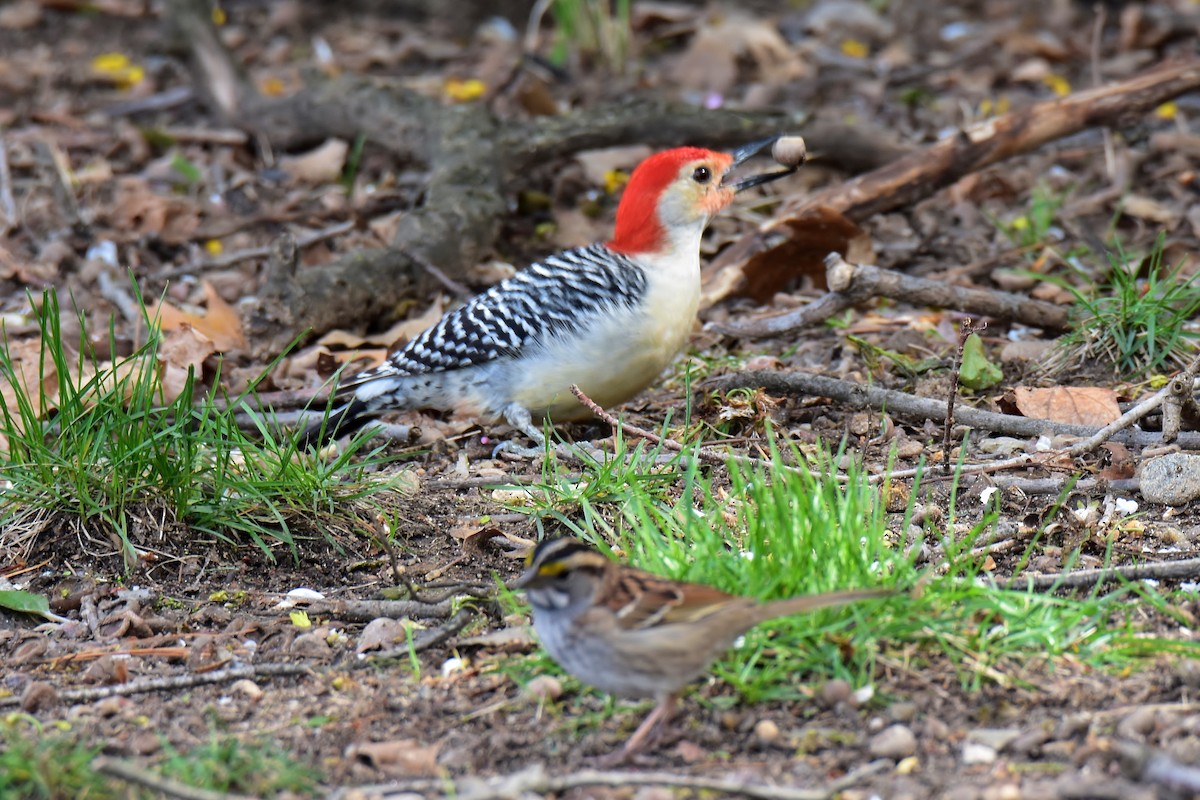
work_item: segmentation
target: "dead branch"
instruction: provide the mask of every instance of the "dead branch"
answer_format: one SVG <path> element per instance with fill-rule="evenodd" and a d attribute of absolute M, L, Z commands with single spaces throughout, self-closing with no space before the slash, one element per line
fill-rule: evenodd
<path fill-rule="evenodd" d="M 354 794 L 361 792 L 385 799 L 409 796 L 414 792 L 453 796 L 461 800 L 497 800 L 529 794 L 559 794 L 575 788 L 590 786 L 626 787 L 631 786 L 662 786 L 701 790 L 768 800 L 825 800 L 869 776 L 891 768 L 893 761 L 884 759 L 871 762 L 850 772 L 820 789 L 754 784 L 739 780 L 660 772 L 583 770 L 561 775 L 549 775 L 542 764 L 535 764 L 516 773 L 496 777 L 464 778 L 455 785 L 444 779 L 419 779 L 373 786 L 356 787 Z M 348 790 L 340 790 L 331 795 L 335 799 L 349 797 Z"/>
<path fill-rule="evenodd" d="M 237 680 L 302 674 L 311 671 L 307 665 L 288 663 L 269 663 L 255 665 L 232 667 L 206 673 L 171 676 L 159 676 L 113 685 L 61 691 L 57 693 L 57 700 L 73 703 L 92 702 L 114 696 L 128 696 L 140 693 L 156 691 L 172 691 Z M 19 705 L 22 697 L 15 695 L 11 697 L 0 698 L 0 708 Z"/>
<path fill-rule="evenodd" d="M 377 660 L 400 659 L 409 657 L 411 653 L 419 652 L 443 644 L 460 631 L 477 616 L 475 612 L 467 608 L 462 608 L 443 624 L 431 629 L 420 631 L 412 637 L 411 646 L 408 642 L 403 646 L 368 654 L 372 658 Z"/>
<path fill-rule="evenodd" d="M 0 135 L 0 235 L 5 234 L 19 223 L 18 213 L 12 189 L 12 181 L 7 154 L 7 147 L 4 138 Z"/>
<path fill-rule="evenodd" d="M 129 761 L 99 755 L 91 763 L 91 767 L 96 771 L 135 785 L 149 789 L 157 796 L 182 800 L 252 800 L 248 795 L 235 794 L 195 787 L 162 776 Z"/>
<path fill-rule="evenodd" d="M 1125 741 L 1114 741 L 1111 746 L 1116 755 L 1122 771 L 1128 778 L 1145 783 L 1157 784 L 1176 793 L 1194 795 L 1200 793 L 1200 767 L 1182 763 L 1161 750 L 1138 743 Z"/>
<path fill-rule="evenodd" d="M 920 424 L 928 420 L 938 423 L 944 422 L 946 406 L 945 401 L 913 396 L 903 392 L 868 386 L 828 377 L 803 373 L 762 370 L 744 372 L 719 378 L 707 383 L 705 387 L 725 391 L 741 388 L 762 388 L 771 393 L 827 397 L 855 408 L 886 409 L 888 414 Z M 1161 444 L 1161 433 L 1119 429 L 1133 424 L 1124 418 L 1102 428 L 1097 428 L 985 411 L 971 408 L 959 408 L 955 411 L 959 422 L 965 426 L 1014 436 L 1035 437 L 1046 434 L 1084 437 L 1086 447 L 1078 455 L 1109 440 L 1140 446 Z M 1185 433 L 1180 435 L 1178 444 L 1185 449 L 1200 448 L 1200 434 Z M 1138 406 L 1138 410 L 1143 416 L 1162 402 L 1157 394 Z M 1111 427 L 1119 431 L 1106 434 Z"/>
<path fill-rule="evenodd" d="M 830 308 L 844 308 L 852 299 L 855 304 L 878 296 L 901 300 L 911 305 L 925 305 L 951 309 L 998 319 L 1015 321 L 1025 325 L 1053 331 L 1064 330 L 1069 327 L 1069 312 L 1065 307 L 1006 292 L 959 286 L 941 281 L 910 276 L 904 273 L 868 265 L 849 263 L 836 251 L 826 257 L 826 280 L 830 293 L 816 302 L 827 301 Z M 818 312 L 809 311 L 814 303 L 784 313 L 742 324 L 715 326 L 719 332 L 740 337 L 756 337 L 786 333 L 821 322 L 828 316 L 823 309 Z M 830 295 L 837 299 L 826 301 Z"/>
<path fill-rule="evenodd" d="M 1144 115 L 1168 100 L 1200 87 L 1200 60 L 1191 58 L 1164 64 L 1121 83 L 1080 92 L 1063 98 L 1044 102 L 996 118 L 984 120 L 883 167 L 813 195 L 797 198 L 785 204 L 773 218 L 736 242 L 704 271 L 705 298 L 711 304 L 736 291 L 740 282 L 738 277 L 751 258 L 763 258 L 789 244 L 791 227 L 806 214 L 825 206 L 858 223 L 876 214 L 911 205 L 971 173 L 1091 127 L 1120 125 L 1123 121 Z M 732 269 L 735 276 L 723 274 Z"/>
<path fill-rule="evenodd" d="M 1003 583 L 1005 588 L 1043 591 L 1052 588 L 1087 588 L 1108 582 L 1154 579 L 1194 579 L 1200 577 L 1200 558 L 1155 563 L 1126 565 L 1106 568 L 1082 570 L 1064 573 L 1027 573 L 1012 577 Z"/>
<path fill-rule="evenodd" d="M 449 618 L 453 610 L 453 603 L 449 600 L 435 603 L 407 600 L 323 600 L 310 603 L 307 608 L 314 614 L 333 617 L 344 621 L 365 622 L 384 617 L 394 619 L 400 619 L 412 617 L 423 619 L 442 618 Z"/>

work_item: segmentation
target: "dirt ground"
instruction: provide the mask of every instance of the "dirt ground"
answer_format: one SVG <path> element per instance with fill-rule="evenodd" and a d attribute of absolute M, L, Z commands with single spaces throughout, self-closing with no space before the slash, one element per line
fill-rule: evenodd
<path fill-rule="evenodd" d="M 394 560 L 366 536 L 310 530 L 295 559 L 280 545 L 273 561 L 253 546 L 231 549 L 145 510 L 136 529 L 146 557 L 128 577 L 105 535 L 58 519 L 0 563 L 72 622 L 44 627 L 8 615 L 0 629 L 0 709 L 21 708 L 44 720 L 65 719 L 108 754 L 136 759 L 206 741 L 214 727 L 278 742 L 352 797 L 374 796 L 368 786 L 393 781 L 504 776 L 541 764 L 554 776 L 575 776 L 627 739 L 647 707 L 616 706 L 568 681 L 565 696 L 543 706 L 526 697 L 511 665 L 538 650 L 531 636 L 489 599 L 459 615 L 438 597 L 451 589 L 486 592 L 520 565 L 498 542 L 471 545 L 454 533 L 492 525 L 511 538 L 536 539 L 538 528 L 499 505 L 487 483 L 535 478 L 536 466 L 492 459 L 483 431 L 469 422 L 408 416 L 425 430 L 424 451 L 407 464 L 421 490 L 393 500 L 402 512 Z M 196 314 L 208 287 L 236 309 L 262 288 L 267 257 L 221 258 L 271 244 L 286 229 L 298 238 L 353 223 L 302 248 L 302 270 L 358 249 L 385 247 L 402 215 L 421 201 L 424 172 L 367 143 L 348 194 L 341 183 L 345 159 L 299 169 L 189 93 L 191 78 L 157 2 L 106 0 L 89 12 L 71 3 L 22 1 L 0 6 L 0 129 L 21 219 L 0 240 L 4 313 L 20 313 L 27 289 L 69 291 L 94 325 L 121 311 L 111 283 L 129 266 L 143 291 Z M 852 687 L 795 676 L 811 699 L 779 706 L 738 704 L 718 681 L 699 683 L 661 742 L 635 768 L 808 790 L 835 787 L 843 798 L 1162 798 L 1195 796 L 1200 752 L 1200 666 L 1183 656 L 1103 673 L 1068 659 L 1036 660 L 967 689 L 955 665 L 884 643 L 869 699 Z M 738 10 L 635 3 L 635 45 L 642 67 L 617 77 L 596 57 L 568 62 L 561 78 L 495 100 L 498 116 L 526 119 L 550 102 L 567 113 L 630 97 L 798 111 L 883 132 L 914 147 L 994 113 L 1133 75 L 1173 56 L 1195 54 L 1200 7 L 1188 0 L 1148 4 L 985 1 L 953 5 L 822 0 L 798 6 L 758 2 Z M 1092 129 L 973 175 L 909 207 L 864 221 L 875 264 L 949 282 L 1032 291 L 1020 270 L 1061 267 L 1061 254 L 1115 224 L 1133 248 L 1167 232 L 1168 261 L 1196 269 L 1200 96 L 1193 93 L 1108 135 Z M 441 102 L 480 102 L 463 82 L 493 75 L 507 28 L 468 3 L 455 15 L 420 4 L 229 2 L 222 37 L 260 91 L 284 95 L 346 71 L 397 79 Z M 698 328 L 691 359 L 715 376 L 726 356 L 753 354 L 757 366 L 814 372 L 939 397 L 946 375 L 908 377 L 880 352 L 950 363 L 960 315 L 886 302 L 865 304 L 838 325 L 819 326 L 781 337 L 738 342 Z M 615 200 L 602 189 L 608 158 L 554 159 L 516 186 L 492 254 L 517 265 L 555 248 L 604 238 Z M 909 467 L 941 448 L 941 427 L 897 424 L 894 438 L 872 439 L 878 418 L 819 397 L 779 398 L 768 413 L 797 442 L 849 440 L 872 472 Z M 1200 520 L 1194 503 L 1176 508 L 1142 503 L 1142 524 L 1113 547 L 1119 561 L 1186 559 L 1200 554 Z M 348 320 L 338 340 L 289 354 L 272 378 L 279 392 L 313 390 L 330 374 L 342 348 L 388 347 Z M 1056 254 L 1035 262 L 999 229 L 1027 211 L 1039 184 L 1066 197 L 1050 233 Z M 418 591 L 416 656 L 357 601 L 377 600 L 399 574 Z M 798 304 L 821 293 L 809 274 L 758 300 L 731 297 L 704 312 L 704 322 L 737 322 Z M 1062 524 L 1034 555 L 1033 570 L 1052 572 L 1079 546 L 1082 568 L 1101 565 L 1107 543 Z M 682 381 L 671 379 L 621 409 L 629 421 L 654 430 L 688 402 Z M 1146 448 L 1113 446 L 1066 466 L 1090 476 L 1127 479 Z M 1027 493 L 1005 488 L 1005 513 L 1017 527 L 1048 521 L 1058 494 Z M 281 601 L 298 587 L 319 591 L 329 604 L 309 631 L 295 625 Z M 1200 604 L 1193 601 L 1168 618 L 1145 615 L 1146 632 L 1190 642 Z M 834 184 L 849 176 L 818 159 L 778 190 L 786 197 Z M 1004 387 L 1032 381 L 1039 356 L 1012 356 L 1000 387 L 969 402 L 995 410 Z M 713 222 L 708 259 L 763 218 L 747 209 Z M 267 364 L 252 343 L 227 349 L 225 375 L 235 387 Z M 596 786 L 566 791 L 570 796 L 655 798 L 692 790 Z M 984 335 L 994 353 L 1008 341 L 1041 341 L 1038 332 L 999 320 Z M 1123 402 L 1140 394 L 1139 380 L 1091 376 L 1073 381 L 1112 388 Z M 695 391 L 696 413 L 717 427 L 732 408 Z M 749 451 L 762 434 L 751 413 L 731 423 Z M 990 573 L 1003 580 L 1025 551 L 997 552 Z M 165 688 L 125 696 L 106 689 L 158 677 Z M 500 9 L 523 32 L 528 9 L 515 2 Z M 569 427 L 573 436 L 602 439 L 609 431 L 599 424 Z M 976 498 L 992 483 L 985 475 L 965 482 L 962 496 Z M 500 274 L 486 263 L 465 277 L 476 287 Z M 420 315 L 436 290 L 392 315 Z M 371 646 L 399 647 L 393 658 L 364 657 Z M 1066 293 L 1042 284 L 1039 298 L 1066 303 Z M 931 488 L 927 504 L 945 506 L 945 485 Z M 256 665 L 239 680 L 204 677 Z M 896 441 L 909 446 L 895 464 L 886 461 Z M 133 322 L 123 320 L 116 335 L 131 342 Z M 436 780 L 414 791 L 438 795 Z M 1104 500 L 1103 488 L 1076 496 Z"/>

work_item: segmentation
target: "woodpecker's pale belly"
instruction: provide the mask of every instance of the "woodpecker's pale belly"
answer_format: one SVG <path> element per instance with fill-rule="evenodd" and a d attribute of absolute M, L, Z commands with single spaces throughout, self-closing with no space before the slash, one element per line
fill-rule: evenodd
<path fill-rule="evenodd" d="M 675 297 L 674 308 L 665 314 L 654 306 L 662 300 L 652 293 L 642 308 L 617 313 L 578 336 L 565 341 L 553 341 L 526 355 L 518 373 L 513 375 L 509 397 L 538 416 L 548 416 L 555 422 L 587 418 L 592 415 L 569 391 L 574 383 L 588 396 L 604 407 L 614 406 L 632 398 L 654 381 L 682 348 L 694 326 L 697 300 L 692 299 L 685 290 L 683 298 Z"/>

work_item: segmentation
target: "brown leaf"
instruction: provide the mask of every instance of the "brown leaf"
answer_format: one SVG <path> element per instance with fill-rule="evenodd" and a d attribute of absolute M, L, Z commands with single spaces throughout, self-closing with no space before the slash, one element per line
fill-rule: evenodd
<path fill-rule="evenodd" d="M 186 323 L 177 328 L 167 332 L 160 343 L 157 356 L 159 360 L 161 389 L 164 402 L 169 403 L 179 397 L 186 386 L 189 370 L 198 378 L 201 373 L 204 360 L 217 351 L 213 340 Z"/>
<path fill-rule="evenodd" d="M 688 47 L 671 68 L 670 75 L 682 87 L 696 91 L 723 94 L 732 89 L 737 82 L 739 59 L 745 59 L 758 68 L 756 78 L 769 85 L 779 85 L 804 77 L 809 71 L 794 48 L 790 47 L 773 23 L 724 8 L 720 13 L 708 14 L 698 28 Z"/>
<path fill-rule="evenodd" d="M 300 155 L 284 157 L 279 160 L 279 167 L 297 182 L 316 184 L 332 182 L 339 179 L 345 166 L 349 145 L 344 141 L 337 139 L 330 139 L 311 151 Z"/>
<path fill-rule="evenodd" d="M 825 287 L 825 256 L 835 251 L 843 254 L 847 260 L 856 263 L 870 263 L 874 261 L 869 237 L 854 223 L 829 206 L 809 210 L 785 223 L 792 231 L 789 239 L 780 245 L 750 258 L 742 268 L 743 281 L 737 293 L 751 297 L 760 302 L 766 302 L 790 282 L 801 276 L 809 276 L 817 287 Z"/>
<path fill-rule="evenodd" d="M 416 740 L 404 739 L 379 742 L 369 742 L 350 745 L 346 751 L 346 756 L 373 767 L 391 776 L 433 776 L 441 773 L 437 761 L 440 745 L 422 745 Z"/>
<path fill-rule="evenodd" d="M 360 654 L 369 650 L 386 649 L 398 643 L 406 641 L 408 628 L 403 621 L 386 617 L 381 617 L 373 620 L 365 626 L 358 639 L 355 651 Z"/>
<path fill-rule="evenodd" d="M 207 313 L 203 316 L 183 311 L 166 302 L 150 308 L 150 317 L 156 318 L 163 331 L 176 330 L 186 325 L 191 327 L 210 340 L 218 353 L 246 347 L 246 341 L 239 317 L 232 307 L 221 298 L 215 288 L 207 280 L 203 284 L 206 299 Z"/>
<path fill-rule="evenodd" d="M 152 234 L 168 244 L 183 244 L 191 240 L 200 224 L 200 211 L 192 202 L 183 198 L 158 195 L 143 178 L 126 176 L 119 179 L 109 219 L 115 229 L 128 238 L 136 238 Z"/>
<path fill-rule="evenodd" d="M 1069 387 L 1061 386 L 1045 388 L 1016 387 L 1013 391 L 1015 407 L 1026 417 L 1087 426 L 1102 426 L 1117 419 L 1120 415 L 1116 394 L 1112 389 L 1097 387 Z"/>

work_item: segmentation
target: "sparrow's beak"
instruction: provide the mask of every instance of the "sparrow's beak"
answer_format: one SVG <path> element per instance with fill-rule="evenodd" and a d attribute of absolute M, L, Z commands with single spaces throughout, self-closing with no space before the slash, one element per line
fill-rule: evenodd
<path fill-rule="evenodd" d="M 538 575 L 537 570 L 533 568 L 529 568 L 518 577 L 512 584 L 511 588 L 518 589 L 526 588 Z"/>
<path fill-rule="evenodd" d="M 772 146 L 781 137 L 775 136 L 760 141 L 745 145 L 731 152 L 733 162 L 730 169 L 723 180 L 723 184 L 737 192 L 767 183 L 797 172 L 798 166 L 789 167 L 779 171 L 749 176 L 733 182 L 726 182 L 734 168 L 760 152 Z"/>

